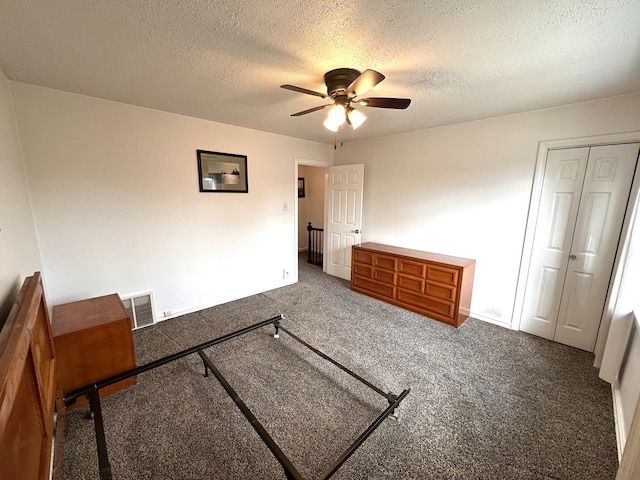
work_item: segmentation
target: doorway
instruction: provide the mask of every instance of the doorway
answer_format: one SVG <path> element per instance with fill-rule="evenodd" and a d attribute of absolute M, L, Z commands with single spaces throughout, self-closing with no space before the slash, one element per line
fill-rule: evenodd
<path fill-rule="evenodd" d="M 310 220 L 313 226 L 324 228 L 326 221 L 325 203 L 327 169 L 331 166 L 331 162 L 309 159 L 295 158 L 295 176 L 292 182 L 296 192 L 294 219 L 295 241 L 295 251 L 291 253 L 295 254 L 295 269 L 294 282 L 298 282 L 298 262 L 307 260 L 301 260 L 301 256 L 306 253 L 308 237 L 307 226 Z M 304 197 L 298 197 L 301 184 L 300 178 L 304 178 Z M 310 210 L 312 217 L 309 221 Z M 323 267 L 323 272 L 327 269 Z"/>
<path fill-rule="evenodd" d="M 591 352 L 595 349 L 622 230 L 638 157 L 639 143 L 628 144 L 587 146 L 576 148 L 549 149 L 538 176 L 539 193 L 537 209 L 532 206 L 527 234 L 531 240 L 531 252 L 525 276 L 521 276 L 524 287 L 520 320 L 520 330 Z"/>

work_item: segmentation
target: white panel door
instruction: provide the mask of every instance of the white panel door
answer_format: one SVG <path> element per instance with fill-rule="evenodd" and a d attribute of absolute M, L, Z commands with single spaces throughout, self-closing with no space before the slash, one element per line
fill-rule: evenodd
<path fill-rule="evenodd" d="M 525 293 L 521 330 L 581 349 L 593 351 L 598 331 L 639 149 L 638 144 L 625 144 L 550 151 L 547 160 L 529 273 Z"/>
<path fill-rule="evenodd" d="M 361 243 L 364 164 L 329 167 L 328 196 L 329 206 L 327 232 L 327 273 L 347 280 L 351 279 L 351 249 L 352 245 Z"/>
<path fill-rule="evenodd" d="M 571 247 L 564 289 L 554 336 L 555 341 L 589 351 L 593 351 L 595 345 L 625 212 L 638 155 L 638 144 L 591 147 L 575 230 Z"/>
<path fill-rule="evenodd" d="M 575 224 L 589 151 L 589 147 L 573 149 L 550 151 L 547 158 L 540 205 L 533 243 L 533 250 L 525 294 L 523 311 L 520 330 L 549 339 L 553 339 Z"/>

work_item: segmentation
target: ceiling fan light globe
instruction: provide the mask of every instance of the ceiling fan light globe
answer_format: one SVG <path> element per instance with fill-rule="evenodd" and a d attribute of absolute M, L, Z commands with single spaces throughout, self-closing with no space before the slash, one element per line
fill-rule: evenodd
<path fill-rule="evenodd" d="M 335 124 L 339 125 L 343 124 L 346 119 L 346 112 L 344 106 L 340 104 L 336 104 L 328 113 L 328 120 Z"/>
<path fill-rule="evenodd" d="M 363 113 L 357 110 L 353 109 L 351 109 L 348 114 L 349 120 L 354 130 L 356 130 L 367 118 Z"/>
<path fill-rule="evenodd" d="M 336 132 L 341 125 L 345 122 L 346 118 L 346 111 L 343 105 L 337 104 L 329 111 L 326 121 L 324 122 L 324 126 L 328 129 L 332 131 Z"/>
<path fill-rule="evenodd" d="M 335 132 L 337 132 L 338 128 L 339 128 L 340 124 L 335 124 L 333 123 L 328 119 L 324 121 L 323 124 L 328 130 Z"/>

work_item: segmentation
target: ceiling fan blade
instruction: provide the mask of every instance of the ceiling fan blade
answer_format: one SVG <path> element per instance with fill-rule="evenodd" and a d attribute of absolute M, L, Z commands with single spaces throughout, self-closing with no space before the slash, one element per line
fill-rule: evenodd
<path fill-rule="evenodd" d="M 331 106 L 334 104 L 326 104 L 328 105 L 324 105 L 316 107 L 306 110 L 292 114 L 290 115 L 293 116 L 300 116 L 317 111 Z"/>
<path fill-rule="evenodd" d="M 357 100 L 357 103 L 363 106 L 372 107 L 382 108 L 401 109 L 405 109 L 411 104 L 411 99 L 393 98 L 377 97 L 368 98 Z"/>
<path fill-rule="evenodd" d="M 292 85 L 281 85 L 281 88 L 289 90 L 296 92 L 301 93 L 317 96 L 323 98 L 327 98 L 328 96 L 329 95 L 325 94 Z"/>
<path fill-rule="evenodd" d="M 375 86 L 385 79 L 385 76 L 378 72 L 370 69 L 367 69 L 358 76 L 347 88 L 347 95 L 356 96 L 361 95 Z"/>

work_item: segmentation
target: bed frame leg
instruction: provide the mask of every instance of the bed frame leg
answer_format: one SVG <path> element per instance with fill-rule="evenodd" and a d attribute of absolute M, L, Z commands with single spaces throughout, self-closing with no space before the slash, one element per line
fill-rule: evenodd
<path fill-rule="evenodd" d="M 278 339 L 279 337 L 279 327 L 278 323 L 274 323 L 275 331 L 273 338 Z"/>
<path fill-rule="evenodd" d="M 203 361 L 204 369 L 204 376 L 206 379 L 209 375 L 209 370 L 207 366 L 206 362 Z"/>
<path fill-rule="evenodd" d="M 400 419 L 398 418 L 399 414 L 397 412 L 397 408 L 395 408 L 389 413 L 388 418 L 397 421 Z M 393 399 L 389 399 L 388 402 L 391 405 L 393 405 L 395 401 L 395 396 L 392 397 L 394 397 Z M 390 393 L 389 391 L 389 395 L 392 395 L 391 391 Z"/>

